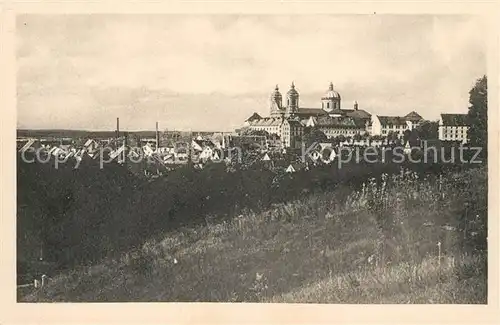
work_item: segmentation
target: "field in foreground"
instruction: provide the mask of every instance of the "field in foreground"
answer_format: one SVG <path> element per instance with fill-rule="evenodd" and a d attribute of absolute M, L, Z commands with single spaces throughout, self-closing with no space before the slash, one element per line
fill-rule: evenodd
<path fill-rule="evenodd" d="M 206 224 L 193 229 L 182 229 L 166 234 L 163 238 L 151 240 L 119 257 L 69 271 L 55 277 L 43 289 L 19 294 L 19 301 L 192 301 L 357 303 L 487 303 L 486 221 L 487 217 L 487 175 L 485 169 L 476 169 L 422 180 L 410 172 L 367 182 L 363 189 L 345 196 L 339 194 L 340 189 L 320 194 L 313 194 L 293 202 L 276 205 L 263 213 L 246 212 L 230 221 L 213 223 L 208 218 Z"/>

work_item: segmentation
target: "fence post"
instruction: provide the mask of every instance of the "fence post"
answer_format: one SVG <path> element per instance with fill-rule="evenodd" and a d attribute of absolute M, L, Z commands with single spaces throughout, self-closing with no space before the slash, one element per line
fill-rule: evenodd
<path fill-rule="evenodd" d="M 440 270 L 441 260 L 441 242 L 439 241 L 437 245 L 438 247 L 438 265 L 440 271 L 441 269 Z"/>

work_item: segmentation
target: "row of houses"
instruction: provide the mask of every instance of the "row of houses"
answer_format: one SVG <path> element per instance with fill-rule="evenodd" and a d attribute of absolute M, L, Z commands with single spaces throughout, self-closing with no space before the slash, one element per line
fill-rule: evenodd
<path fill-rule="evenodd" d="M 114 161 L 123 164 L 127 158 L 137 161 L 142 160 L 140 159 L 160 162 L 164 164 L 175 165 L 185 164 L 189 161 L 200 161 L 205 162 L 209 160 L 215 161 L 220 160 L 224 150 L 224 146 L 223 142 L 215 141 L 209 137 L 204 137 L 199 136 L 195 138 L 179 141 L 172 142 L 170 146 L 162 147 L 157 147 L 156 143 L 152 143 L 146 139 L 143 141 L 131 141 L 126 137 L 109 140 L 87 139 L 82 145 L 74 144 L 61 144 L 56 141 L 47 143 L 38 139 L 17 139 L 17 148 L 20 154 L 29 152 L 36 153 L 44 157 L 51 156 L 56 157 L 61 161 L 65 161 L 71 157 L 79 161 L 86 159 L 98 160 L 99 158 L 106 162 L 110 162 Z"/>

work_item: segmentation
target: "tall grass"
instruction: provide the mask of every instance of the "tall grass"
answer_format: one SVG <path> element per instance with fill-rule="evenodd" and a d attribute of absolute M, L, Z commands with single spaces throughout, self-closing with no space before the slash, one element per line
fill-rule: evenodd
<path fill-rule="evenodd" d="M 485 303 L 487 290 L 486 231 L 487 225 L 486 172 L 483 168 L 444 175 L 423 177 L 409 171 L 368 180 L 356 192 L 341 188 L 329 192 L 309 194 L 293 202 L 274 204 L 264 212 L 255 212 L 249 209 L 229 220 L 207 217 L 203 225 L 179 229 L 163 237 L 146 241 L 143 245 L 116 258 L 109 258 L 96 265 L 78 268 L 53 278 L 47 287 L 20 297 L 20 301 L 229 301 L 364 303 Z"/>

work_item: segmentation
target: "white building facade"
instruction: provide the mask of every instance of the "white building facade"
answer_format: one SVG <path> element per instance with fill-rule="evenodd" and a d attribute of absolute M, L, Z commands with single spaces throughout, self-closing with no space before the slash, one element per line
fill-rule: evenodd
<path fill-rule="evenodd" d="M 441 114 L 440 116 L 438 132 L 439 140 L 444 141 L 453 141 L 460 142 L 464 144 L 468 142 L 468 135 L 469 125 L 467 117 L 467 114 Z"/>

